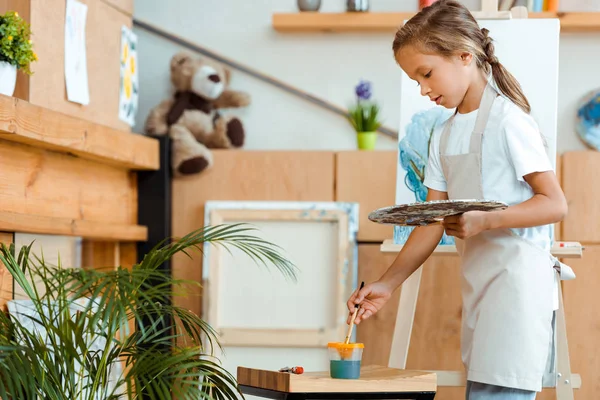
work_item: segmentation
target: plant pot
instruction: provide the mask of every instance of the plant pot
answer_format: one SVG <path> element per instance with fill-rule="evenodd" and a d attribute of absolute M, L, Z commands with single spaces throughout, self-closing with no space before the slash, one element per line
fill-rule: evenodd
<path fill-rule="evenodd" d="M 297 5 L 300 11 L 306 12 L 307 11 L 318 11 L 321 5 L 321 0 L 297 0 Z"/>
<path fill-rule="evenodd" d="M 358 148 L 362 150 L 373 150 L 375 147 L 377 136 L 377 132 L 358 132 L 357 134 L 357 138 Z"/>
<path fill-rule="evenodd" d="M 16 66 L 3 61 L 0 64 L 0 94 L 9 96 L 13 96 L 16 84 L 16 75 L 17 71 Z"/>

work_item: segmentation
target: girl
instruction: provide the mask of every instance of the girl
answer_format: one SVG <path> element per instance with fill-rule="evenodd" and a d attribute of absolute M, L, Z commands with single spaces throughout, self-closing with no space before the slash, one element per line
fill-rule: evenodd
<path fill-rule="evenodd" d="M 439 105 L 457 111 L 432 137 L 424 184 L 428 187 L 427 200 L 464 199 L 490 199 L 503 201 L 511 206 L 505 210 L 496 212 L 469 212 L 445 219 L 442 224 L 415 228 L 393 263 L 379 280 L 354 293 L 348 301 L 349 319 L 357 303 L 362 306 L 354 323 L 359 324 L 382 308 L 392 294 L 431 254 L 441 239 L 444 230 L 455 238 L 461 259 L 463 311 L 462 317 L 461 352 L 467 375 L 466 399 L 533 399 L 542 386 L 542 379 L 551 353 L 553 330 L 553 294 L 555 258 L 550 255 L 549 224 L 562 220 L 567 212 L 567 204 L 546 153 L 543 139 L 530 113 L 530 106 L 517 81 L 503 66 L 495 55 L 492 40 L 463 5 L 453 0 L 440 0 L 415 15 L 397 32 L 393 45 L 395 59 L 404 72 L 420 86 L 421 94 Z"/>

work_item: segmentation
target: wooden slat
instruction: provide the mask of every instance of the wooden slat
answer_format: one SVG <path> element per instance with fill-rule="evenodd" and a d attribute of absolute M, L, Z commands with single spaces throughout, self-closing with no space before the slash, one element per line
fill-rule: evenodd
<path fill-rule="evenodd" d="M 255 151 L 233 150 L 214 150 L 214 167 L 200 174 L 185 178 L 178 178 L 173 181 L 173 215 L 173 235 L 179 237 L 204 226 L 204 203 L 209 200 L 259 200 L 334 201 L 334 153 L 323 151 Z M 174 278 L 202 282 L 201 255 L 196 251 L 190 251 L 191 258 L 181 254 L 173 256 L 172 270 Z M 189 288 L 189 295 L 185 297 L 176 297 L 173 302 L 201 316 L 201 303 L 198 288 Z"/>
<path fill-rule="evenodd" d="M 86 51 L 88 82 L 90 103 L 84 106 L 67 100 L 64 67 L 64 46 L 66 1 L 39 1 L 31 0 L 31 23 L 35 48 L 39 59 L 32 67 L 34 73 L 30 78 L 30 93 L 29 100 L 34 104 L 120 130 L 129 131 L 131 127 L 125 122 L 120 120 L 118 115 L 120 80 L 121 26 L 132 26 L 131 16 L 126 15 L 104 1 L 92 0 L 79 0 L 88 5 L 86 21 Z"/>
<path fill-rule="evenodd" d="M 84 240 L 82 244 L 81 258 L 82 256 L 81 264 L 82 268 L 89 269 L 94 269 L 105 270 L 114 269 L 120 261 L 119 252 L 119 242 L 111 241 L 106 241 Z"/>
<path fill-rule="evenodd" d="M 111 167 L 61 154 L 38 149 L 25 145 L 0 140 L 0 210 L 13 213 L 39 215 L 48 217 L 75 220 L 97 221 L 103 224 L 137 225 L 137 186 L 134 173 L 127 170 Z"/>
<path fill-rule="evenodd" d="M 8 231 L 60 235 L 78 236 L 102 240 L 131 241 L 143 241 L 147 239 L 147 228 L 143 226 L 129 225 L 108 224 L 100 222 L 43 216 L 28 214 L 24 214 L 0 211 L 0 230 Z"/>
<path fill-rule="evenodd" d="M 585 243 L 600 243 L 600 209 L 596 201 L 600 196 L 600 186 L 595 184 L 597 172 L 600 168 L 600 152 L 591 151 L 574 151 L 564 153 L 562 158 L 562 186 L 569 205 L 568 214 L 562 224 L 562 240 L 575 240 Z"/>
<path fill-rule="evenodd" d="M 385 12 L 351 13 L 299 12 L 297 13 L 275 13 L 272 17 L 272 25 L 275 30 L 281 32 L 393 32 L 416 13 L 411 12 Z M 575 13 L 555 13 L 545 12 L 543 13 L 529 13 L 528 18 L 560 18 L 561 32 L 587 32 L 600 31 L 600 13 L 589 12 Z"/>
<path fill-rule="evenodd" d="M 580 260 L 569 260 L 568 264 L 573 268 L 577 276 L 576 280 L 563 282 L 563 291 L 568 342 L 570 354 L 571 371 L 581 375 L 582 383 L 581 388 L 575 392 L 575 399 L 594 399 L 600 392 L 600 348 L 597 344 L 600 336 L 600 307 L 598 307 L 598 282 L 600 282 L 600 245 L 586 245 L 585 256 Z"/>
<path fill-rule="evenodd" d="M 368 214 L 377 208 L 395 205 L 396 170 L 397 166 L 397 151 L 344 151 L 336 153 L 336 192 L 335 197 L 336 201 L 359 202 L 359 222 L 358 241 L 363 242 L 376 241 L 380 242 L 393 235 L 393 228 L 389 225 L 378 224 L 368 220 Z"/>
<path fill-rule="evenodd" d="M 0 263 L 0 312 L 5 312 L 7 302 L 13 299 L 13 284 L 14 280 L 10 274 L 6 269 L 2 263 Z M 9 232 L 0 232 L 0 242 L 8 246 L 13 243 L 13 233 Z"/>
<path fill-rule="evenodd" d="M 53 150 L 124 168 L 147 170 L 155 170 L 159 168 L 158 151 L 158 142 L 154 139 L 141 135 L 118 130 L 70 116 L 11 97 L 0 95 L 0 139 L 23 143 L 40 148 Z"/>

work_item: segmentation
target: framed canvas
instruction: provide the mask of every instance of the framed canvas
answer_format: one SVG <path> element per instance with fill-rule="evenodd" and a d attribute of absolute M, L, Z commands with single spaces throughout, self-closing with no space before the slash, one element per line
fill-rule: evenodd
<path fill-rule="evenodd" d="M 358 204 L 335 202 L 286 202 L 208 201 L 205 207 L 205 224 L 213 226 L 223 224 L 244 223 L 257 229 L 251 233 L 280 247 L 280 252 L 297 266 L 297 282 L 287 279 L 275 269 L 267 269 L 239 250 L 206 243 L 204 247 L 203 270 L 203 316 L 218 333 L 224 346 L 259 347 L 325 347 L 329 341 L 341 341 L 345 336 L 347 314 L 346 301 L 357 285 L 357 256 Z"/>

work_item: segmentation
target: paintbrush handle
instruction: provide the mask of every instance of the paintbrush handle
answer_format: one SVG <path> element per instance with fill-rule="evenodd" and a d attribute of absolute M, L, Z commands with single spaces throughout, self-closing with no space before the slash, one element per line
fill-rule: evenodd
<path fill-rule="evenodd" d="M 357 307 L 354 312 L 352 316 L 350 324 L 345 340 L 344 344 L 348 344 L 352 333 L 354 322 L 358 312 L 359 308 Z"/>

